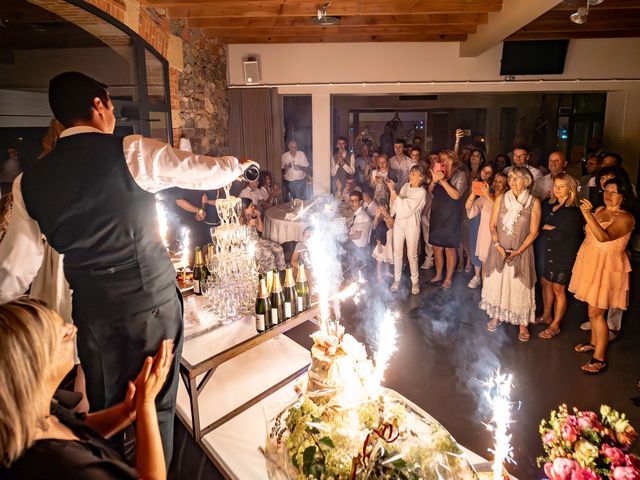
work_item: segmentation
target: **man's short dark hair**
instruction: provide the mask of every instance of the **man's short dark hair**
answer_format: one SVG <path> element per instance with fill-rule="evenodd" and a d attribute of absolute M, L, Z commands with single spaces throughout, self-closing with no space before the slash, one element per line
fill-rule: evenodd
<path fill-rule="evenodd" d="M 359 190 L 355 190 L 351 192 L 350 192 L 349 196 L 352 197 L 357 197 L 359 201 L 362 201 L 363 199 L 362 192 L 358 191 Z"/>
<path fill-rule="evenodd" d="M 526 145 L 520 144 L 513 148 L 514 152 L 516 150 L 523 150 L 527 152 L 528 155 L 529 153 L 529 149 Z"/>
<path fill-rule="evenodd" d="M 603 159 L 607 157 L 611 157 L 615 159 L 615 166 L 621 167 L 621 166 L 623 162 L 623 158 L 620 154 L 612 152 L 608 152 L 604 154 L 603 154 L 601 158 L 602 161 Z"/>
<path fill-rule="evenodd" d="M 344 136 L 339 136 L 337 139 L 337 141 L 343 141 L 347 142 L 347 138 Z"/>
<path fill-rule="evenodd" d="M 362 188 L 362 193 L 364 197 L 365 193 L 367 195 L 371 198 L 375 197 L 374 196 L 374 192 L 372 188 L 370 186 L 366 185 Z"/>
<path fill-rule="evenodd" d="M 406 143 L 404 139 L 400 138 L 396 138 L 394 142 L 394 144 L 403 144 L 401 145 L 406 146 Z"/>
<path fill-rule="evenodd" d="M 93 99 L 98 97 L 106 107 L 109 97 L 106 85 L 82 73 L 76 72 L 65 72 L 54 77 L 49 83 L 49 105 L 55 117 L 64 127 L 68 128 L 78 121 L 89 121 L 92 117 Z"/>
<path fill-rule="evenodd" d="M 422 150 L 419 147 L 415 146 L 410 149 L 410 154 L 414 151 L 415 151 L 419 152 L 420 156 L 422 154 Z"/>

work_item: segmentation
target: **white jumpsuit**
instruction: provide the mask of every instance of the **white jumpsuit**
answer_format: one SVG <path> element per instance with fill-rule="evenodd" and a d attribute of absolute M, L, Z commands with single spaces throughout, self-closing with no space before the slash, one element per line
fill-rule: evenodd
<path fill-rule="evenodd" d="M 405 240 L 407 245 L 407 255 L 409 262 L 412 283 L 418 283 L 419 276 L 418 255 L 418 246 L 421 228 L 421 218 L 422 210 L 425 205 L 427 192 L 422 186 L 418 187 L 411 187 L 407 182 L 401 189 L 395 200 L 391 205 L 391 215 L 395 217 L 393 232 L 394 264 L 394 275 L 396 283 L 400 281 L 403 263 L 403 251 Z"/>

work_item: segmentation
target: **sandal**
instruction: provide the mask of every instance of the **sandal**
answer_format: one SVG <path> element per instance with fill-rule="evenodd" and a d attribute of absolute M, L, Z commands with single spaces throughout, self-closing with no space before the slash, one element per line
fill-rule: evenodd
<path fill-rule="evenodd" d="M 518 339 L 522 342 L 528 342 L 530 339 L 530 334 L 527 330 L 526 332 L 520 331 L 518 335 Z"/>
<path fill-rule="evenodd" d="M 443 290 L 449 290 L 451 288 L 452 282 L 449 282 L 448 284 L 445 282 L 444 281 L 440 287 Z"/>
<path fill-rule="evenodd" d="M 470 264 L 468 265 L 466 265 L 464 271 L 466 273 L 470 273 L 472 269 L 472 265 Z"/>
<path fill-rule="evenodd" d="M 544 316 L 543 317 L 542 315 L 535 318 L 535 323 L 538 324 L 549 325 L 553 322 L 549 321 L 550 322 L 545 321 Z"/>
<path fill-rule="evenodd" d="M 590 343 L 581 343 L 583 344 L 579 344 L 574 347 L 574 351 L 579 353 L 583 353 L 595 350 L 595 345 L 594 345 Z"/>
<path fill-rule="evenodd" d="M 592 357 L 589 362 L 581 366 L 581 368 L 585 373 L 592 374 L 599 374 L 607 368 L 607 362 L 605 361 L 598 360 L 594 357 Z"/>
<path fill-rule="evenodd" d="M 499 324 L 499 321 L 495 320 L 489 320 L 491 321 L 487 322 L 486 327 L 489 332 L 494 332 L 496 331 Z"/>
<path fill-rule="evenodd" d="M 546 339 L 551 339 L 558 335 L 560 333 L 560 329 L 557 329 L 547 328 L 538 334 L 539 338 Z"/>

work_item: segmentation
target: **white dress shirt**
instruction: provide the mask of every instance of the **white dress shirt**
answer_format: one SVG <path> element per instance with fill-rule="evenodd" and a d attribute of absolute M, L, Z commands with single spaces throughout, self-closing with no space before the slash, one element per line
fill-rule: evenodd
<path fill-rule="evenodd" d="M 288 151 L 281 156 L 281 168 L 285 170 L 284 176 L 284 180 L 289 181 L 296 181 L 303 180 L 306 176 L 306 172 L 302 167 L 309 167 L 309 162 L 304 152 L 300 151 L 296 151 L 295 157 Z M 301 167 L 299 168 L 293 168 L 295 167 Z"/>
<path fill-rule="evenodd" d="M 389 161 L 389 167 L 395 171 L 398 177 L 398 182 L 396 187 L 398 190 L 401 189 L 408 180 L 410 168 L 418 164 L 409 157 L 403 154 L 401 157 L 393 156 Z"/>
<path fill-rule="evenodd" d="M 344 169 L 347 175 L 353 175 L 355 172 L 355 155 L 346 151 L 342 152 L 339 152 L 331 156 L 331 177 L 335 177 L 337 174 L 340 168 Z M 336 161 L 337 156 L 341 156 L 344 163 L 341 168 Z M 347 161 L 347 157 L 349 157 L 349 161 Z"/>
<path fill-rule="evenodd" d="M 257 208 L 261 209 L 261 202 L 267 200 L 269 196 L 265 189 L 259 188 L 252 188 L 248 186 L 242 190 L 239 195 L 240 198 L 247 198 L 252 200 L 253 205 Z"/>
<path fill-rule="evenodd" d="M 211 157 L 178 150 L 165 143 L 135 135 L 130 135 L 123 138 L 123 149 L 126 163 L 135 182 L 144 190 L 153 193 L 172 186 L 195 190 L 214 190 L 229 184 L 244 172 L 237 158 L 231 156 Z M 44 248 L 38 223 L 28 215 L 21 190 L 22 174 L 13 182 L 13 206 L 6 235 L 0 245 L 0 303 L 11 301 L 25 292 L 35 277 L 42 263 L 44 252 Z M 61 133 L 60 138 L 86 133 L 105 133 L 93 127 L 81 126 L 66 129 Z"/>
<path fill-rule="evenodd" d="M 373 219 L 375 216 L 377 212 L 378 205 L 375 200 L 370 200 L 372 201 L 367 204 L 368 203 L 363 203 L 363 207 L 367 214 Z"/>
<path fill-rule="evenodd" d="M 362 206 L 361 206 L 354 214 L 350 222 L 349 230 L 349 234 L 353 234 L 361 231 L 359 238 L 351 240 L 356 247 L 364 247 L 368 245 L 370 237 L 372 223 L 371 219 Z"/>

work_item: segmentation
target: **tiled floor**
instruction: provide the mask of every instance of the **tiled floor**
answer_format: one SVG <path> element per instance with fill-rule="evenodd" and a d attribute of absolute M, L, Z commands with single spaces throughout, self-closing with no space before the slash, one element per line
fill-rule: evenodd
<path fill-rule="evenodd" d="M 433 271 L 421 271 L 422 293 L 417 296 L 410 296 L 408 279 L 396 296 L 390 294 L 387 286 L 371 282 L 366 285 L 366 299 L 356 307 L 345 305 L 343 321 L 348 331 L 373 349 L 377 323 L 386 307 L 399 311 L 397 350 L 386 373 L 386 386 L 396 390 L 422 407 L 442 423 L 461 444 L 482 455 L 488 455 L 487 450 L 491 445 L 490 436 L 483 424 L 489 417 L 480 383 L 497 367 L 513 374 L 515 384 L 512 395 L 515 422 L 512 426 L 514 456 L 517 463 L 507 468 L 521 480 L 542 479 L 543 475 L 536 465 L 536 457 L 543 453 L 537 427 L 541 419 L 562 402 L 584 409 L 598 409 L 602 402 L 627 413 L 633 425 L 640 430 L 640 410 L 630 399 L 640 394 L 636 384 L 640 378 L 640 264 L 633 262 L 631 309 L 625 314 L 621 337 L 609 346 L 609 369 L 596 377 L 584 375 L 578 367 L 589 359 L 588 354 L 573 353 L 573 345 L 587 340 L 586 333 L 579 330 L 579 324 L 586 320 L 586 306 L 571 300 L 560 336 L 549 341 L 537 338 L 542 326 L 531 327 L 531 342 L 523 343 L 517 339 L 518 327 L 501 325 L 494 334 L 485 330 L 487 318 L 477 307 L 481 291 L 467 289 L 468 274 L 457 274 L 452 289 L 446 292 L 425 284 Z M 289 334 L 302 344 L 311 347 L 308 336 L 315 328 L 309 324 L 303 324 Z M 203 458 L 199 458 L 199 474 L 191 474 L 189 478 L 218 478 Z M 185 469 L 174 465 L 172 478 L 187 478 L 175 473 Z M 184 437 L 175 444 L 186 442 Z"/>

